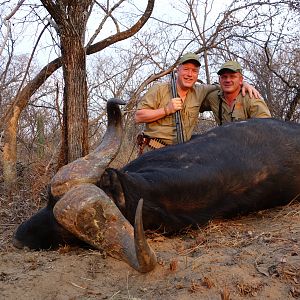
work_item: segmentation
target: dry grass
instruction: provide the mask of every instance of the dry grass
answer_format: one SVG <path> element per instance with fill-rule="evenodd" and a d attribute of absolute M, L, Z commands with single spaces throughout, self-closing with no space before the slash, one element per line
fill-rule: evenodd
<path fill-rule="evenodd" d="M 1 231 L 0 244 L 0 250 L 6 250 L 11 248 L 11 239 L 14 229 L 23 221 L 31 216 L 36 211 L 45 205 L 47 193 L 47 186 L 50 180 L 53 175 L 54 171 L 47 163 L 39 162 L 26 166 L 18 175 L 18 185 L 15 190 L 9 195 L 3 193 L 0 197 L 0 227 Z M 3 181 L 1 184 L 0 189 L 4 191 Z"/>
<path fill-rule="evenodd" d="M 238 291 L 241 296 L 249 296 L 256 297 L 261 289 L 265 286 L 260 283 L 248 283 L 241 282 L 243 283 L 238 282 L 240 283 L 237 283 L 237 287 Z"/>
<path fill-rule="evenodd" d="M 228 300 L 232 299 L 230 297 L 230 292 L 226 286 L 220 294 L 221 294 L 221 300 Z"/>

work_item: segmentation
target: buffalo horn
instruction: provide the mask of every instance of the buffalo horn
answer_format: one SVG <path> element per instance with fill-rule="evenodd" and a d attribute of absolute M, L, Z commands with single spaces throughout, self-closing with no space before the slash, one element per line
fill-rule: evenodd
<path fill-rule="evenodd" d="M 137 259 L 139 263 L 139 271 L 143 273 L 145 273 L 151 271 L 154 267 L 157 261 L 156 256 L 154 252 L 147 242 L 144 232 L 143 226 L 142 215 L 143 199 L 140 199 L 136 210 L 135 219 L 134 230 L 135 246 Z"/>
<path fill-rule="evenodd" d="M 122 139 L 122 123 L 121 112 L 119 108 L 119 104 L 126 104 L 122 101 L 115 98 L 108 100 L 107 105 L 108 124 L 106 132 L 100 144 L 93 152 L 66 165 L 61 168 L 52 179 L 50 184 L 52 196 L 60 197 L 68 191 L 73 186 L 84 183 L 96 183 L 101 176 L 104 170 L 116 156 L 120 147 Z"/>
<path fill-rule="evenodd" d="M 121 213 L 115 204 L 105 193 L 105 192 L 93 184 L 86 184 L 77 185 L 71 189 L 58 201 L 53 210 L 56 220 L 66 229 L 82 240 L 113 257 L 124 261 L 138 271 L 143 273 L 151 271 L 156 266 L 156 258 L 155 254 L 148 244 L 144 235 L 142 223 L 142 200 L 139 204 L 136 215 L 136 219 L 137 223 L 134 230 L 132 226 Z"/>

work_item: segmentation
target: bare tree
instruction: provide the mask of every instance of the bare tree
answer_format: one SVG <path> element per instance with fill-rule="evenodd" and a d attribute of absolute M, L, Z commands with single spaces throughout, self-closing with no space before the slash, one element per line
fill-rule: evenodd
<path fill-rule="evenodd" d="M 11 25 L 10 20 L 22 5 L 23 4 L 25 0 L 20 0 L 17 4 L 9 14 L 3 18 L 3 23 L 6 27 L 6 32 L 3 39 L 2 45 L 0 45 L 0 58 L 4 49 L 6 44 L 9 39 L 9 37 L 11 33 Z"/>
<path fill-rule="evenodd" d="M 149 0 L 144 12 L 140 18 L 131 26 L 123 31 L 116 25 L 116 32 L 100 41 L 90 45 L 86 48 L 82 48 L 84 34 L 79 27 L 77 30 L 72 23 L 78 17 L 77 24 L 83 24 L 85 29 L 85 23 L 90 13 L 89 9 L 92 7 L 92 1 L 81 1 L 85 10 L 70 1 L 41 1 L 55 17 L 55 21 L 59 28 L 58 33 L 65 35 L 63 38 L 62 52 L 66 57 L 67 60 L 64 69 L 64 77 L 68 80 L 65 84 L 65 93 L 66 99 L 72 95 L 77 96 L 81 99 L 80 108 L 68 107 L 64 107 L 64 112 L 72 113 L 76 109 L 78 109 L 77 116 L 83 117 L 83 120 L 70 117 L 70 119 L 73 123 L 68 122 L 69 133 L 64 135 L 65 139 L 68 143 L 68 149 L 77 149 L 76 145 L 70 146 L 71 142 L 77 145 L 76 135 L 72 130 L 72 125 L 76 128 L 78 123 L 87 128 L 86 115 L 86 90 L 85 55 L 93 54 L 106 48 L 113 44 L 128 38 L 132 36 L 142 28 L 151 15 L 154 5 L 154 0 Z M 62 66 L 62 59 L 60 56 L 49 63 L 31 80 L 22 89 L 15 97 L 12 105 L 2 119 L 2 125 L 5 129 L 3 155 L 3 169 L 5 182 L 10 186 L 14 186 L 16 179 L 16 150 L 17 148 L 16 137 L 18 122 L 21 113 L 28 104 L 30 98 L 45 81 L 55 71 Z M 72 61 L 72 55 L 65 52 L 73 52 L 72 42 L 68 36 L 75 38 L 74 44 L 78 46 L 78 53 L 73 58 L 78 59 L 79 67 L 76 72 L 68 69 L 67 66 L 71 68 L 76 67 Z M 83 152 L 80 151 L 87 151 L 86 140 L 86 128 L 80 131 L 81 145 L 76 153 L 80 156 Z M 79 80 L 80 86 L 76 90 L 76 84 Z M 79 11 L 86 16 L 78 16 Z M 74 78 L 77 71 L 79 78 Z M 108 12 L 111 16 L 111 11 L 107 9 Z M 83 62 L 79 60 L 84 58 Z M 69 101 L 66 105 L 70 105 Z M 70 134 L 72 136 L 69 141 Z M 79 35 L 76 31 L 79 30 Z M 73 160 L 76 157 L 72 156 Z"/>
<path fill-rule="evenodd" d="M 252 72 L 253 78 L 263 97 L 266 101 L 270 109 L 273 116 L 279 118 L 286 120 L 300 121 L 300 117 L 299 104 L 300 100 L 299 69 L 300 55 L 299 51 L 295 45 L 298 43 L 298 38 L 293 44 L 290 40 L 289 44 L 285 43 L 280 46 L 277 43 L 277 48 L 275 52 L 273 47 L 268 47 L 266 43 L 264 47 L 253 47 L 247 58 L 248 60 L 247 64 L 248 69 Z"/>
<path fill-rule="evenodd" d="M 60 41 L 60 46 L 62 55 L 61 59 L 63 68 L 63 74 L 65 86 L 64 89 L 64 108 L 63 119 L 62 144 L 60 155 L 60 166 L 65 164 L 87 154 L 88 152 L 88 126 L 87 103 L 86 61 L 86 56 L 84 44 L 85 40 L 86 24 L 93 4 L 93 0 L 87 0 L 78 2 L 41 0 L 44 6 L 50 14 L 56 24 L 56 28 Z"/>

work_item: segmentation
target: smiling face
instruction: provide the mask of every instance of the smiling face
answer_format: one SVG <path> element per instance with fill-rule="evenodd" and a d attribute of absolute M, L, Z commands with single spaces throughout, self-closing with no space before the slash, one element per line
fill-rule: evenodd
<path fill-rule="evenodd" d="M 196 82 L 198 77 L 200 67 L 195 63 L 192 62 L 194 61 L 190 61 L 178 66 L 177 71 L 178 76 L 177 79 L 177 84 L 179 88 L 183 90 L 187 90 L 191 88 Z"/>
<path fill-rule="evenodd" d="M 222 91 L 223 89 L 224 94 L 238 94 L 241 88 L 243 81 L 243 77 L 241 73 L 228 70 L 228 71 L 221 72 L 223 73 L 219 76 L 219 80 L 221 87 Z"/>

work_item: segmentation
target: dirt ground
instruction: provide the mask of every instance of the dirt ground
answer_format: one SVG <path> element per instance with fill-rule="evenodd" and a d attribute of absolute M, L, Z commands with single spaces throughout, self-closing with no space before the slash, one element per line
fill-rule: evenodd
<path fill-rule="evenodd" d="M 0 299 L 8 300 L 13 299 L 73 300 L 98 299 L 215 299 L 300 299 L 300 203 L 294 203 L 284 207 L 262 212 L 233 220 L 212 221 L 208 226 L 173 237 L 167 237 L 154 233 L 148 233 L 149 242 L 158 255 L 159 263 L 153 272 L 141 274 L 132 269 L 126 264 L 94 250 L 64 247 L 56 251 L 43 251 L 37 252 L 15 249 L 11 243 L 11 237 L 20 220 L 15 217 L 16 208 L 1 206 L 0 267 Z"/>

